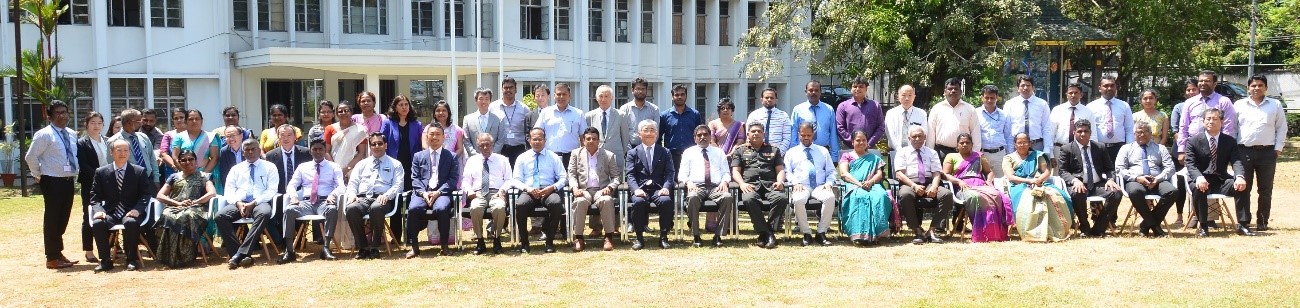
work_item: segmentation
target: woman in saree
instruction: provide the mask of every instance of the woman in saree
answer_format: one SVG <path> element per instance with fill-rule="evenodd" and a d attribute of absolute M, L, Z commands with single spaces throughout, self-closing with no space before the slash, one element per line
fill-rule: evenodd
<path fill-rule="evenodd" d="M 725 154 L 729 156 L 734 148 L 744 142 L 745 134 L 743 126 L 745 121 L 735 117 L 735 106 L 730 98 L 721 98 L 717 104 L 718 118 L 708 121 L 707 126 L 712 134 L 714 146 L 715 145 L 722 149 Z M 706 220 L 706 229 L 710 232 L 714 232 L 718 225 L 718 221 L 719 215 L 715 212 L 708 212 Z"/>
<path fill-rule="evenodd" d="M 839 175 L 847 185 L 844 193 L 840 215 L 843 229 L 855 245 L 864 246 L 877 243 L 880 239 L 888 236 L 890 232 L 890 220 L 893 208 L 889 200 L 885 186 L 882 168 L 884 164 L 880 156 L 869 152 L 867 142 L 869 138 L 864 130 L 854 131 L 852 141 L 853 151 L 845 152 L 840 157 L 838 171 Z"/>
<path fill-rule="evenodd" d="M 207 215 L 208 211 L 208 203 L 216 194 L 214 186 L 206 173 L 198 170 L 196 165 L 197 155 L 192 150 L 182 149 L 175 158 L 181 172 L 172 174 L 158 191 L 156 198 L 165 205 L 158 226 L 162 232 L 157 232 L 159 245 L 157 262 L 172 268 L 183 267 L 193 262 L 197 252 L 197 244 L 201 242 L 201 236 L 208 227 Z"/>
<path fill-rule="evenodd" d="M 963 133 L 958 136 L 957 153 L 948 154 L 943 160 L 943 173 L 946 180 L 955 185 L 957 193 L 955 197 L 964 199 L 965 211 L 969 217 L 972 227 L 971 242 L 1008 241 L 1008 228 L 1014 218 L 1008 197 L 992 185 L 993 174 L 989 162 L 978 152 L 972 151 L 972 138 L 970 134 Z"/>
<path fill-rule="evenodd" d="M 1022 239 L 1028 241 L 1060 241 L 1068 238 L 1073 217 L 1069 195 L 1062 189 L 1048 180 L 1051 175 L 1050 158 L 1038 151 L 1030 149 L 1030 139 L 1026 133 L 1018 133 L 1014 139 L 1015 151 L 1005 156 L 1003 164 L 1004 171 L 1010 184 L 1009 195 L 1013 212 L 1015 213 L 1015 223 Z"/>

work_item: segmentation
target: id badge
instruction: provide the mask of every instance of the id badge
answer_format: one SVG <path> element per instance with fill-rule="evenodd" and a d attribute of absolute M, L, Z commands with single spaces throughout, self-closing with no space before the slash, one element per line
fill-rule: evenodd
<path fill-rule="evenodd" d="M 63 167 L 63 171 L 66 172 L 72 172 L 72 169 L 70 165 L 66 165 L 64 166 Z"/>
<path fill-rule="evenodd" d="M 507 135 L 507 138 L 512 139 L 516 138 L 517 134 L 513 132 L 509 132 Z"/>

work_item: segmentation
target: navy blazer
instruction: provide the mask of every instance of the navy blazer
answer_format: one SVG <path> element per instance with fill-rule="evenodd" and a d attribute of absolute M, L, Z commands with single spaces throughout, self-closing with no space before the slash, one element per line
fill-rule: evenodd
<path fill-rule="evenodd" d="M 116 181 L 115 166 L 111 163 L 96 169 L 90 194 L 91 202 L 93 209 L 92 213 L 102 211 L 111 216 L 118 207 L 125 213 L 135 209 L 143 217 L 146 213 L 150 198 L 154 196 L 156 189 L 154 181 L 148 180 L 143 167 L 128 163 L 123 178 L 122 189 L 118 189 Z"/>
<path fill-rule="evenodd" d="M 265 154 L 265 160 L 269 161 L 276 167 L 277 171 L 281 176 L 277 188 L 277 192 L 281 194 L 285 193 L 285 187 L 290 178 L 292 178 L 293 174 L 285 175 L 285 168 L 283 158 L 283 151 L 281 147 L 277 146 Z M 313 160 L 308 149 L 302 146 L 294 146 L 293 151 L 295 167 L 299 164 Z M 231 157 L 233 158 L 233 153 Z"/>
<path fill-rule="evenodd" d="M 422 133 L 423 127 L 420 121 L 413 118 L 408 120 L 406 128 L 408 135 L 408 144 L 404 145 L 400 144 L 400 128 L 396 119 L 388 118 L 382 122 L 380 131 L 385 137 L 387 147 L 386 151 L 387 155 L 396 159 L 398 154 L 398 150 L 400 146 L 405 146 L 409 147 L 412 153 L 420 152 L 423 146 L 422 143 L 423 138 Z"/>
<path fill-rule="evenodd" d="M 625 173 L 630 192 L 634 192 L 639 189 L 643 189 L 648 194 L 652 194 L 661 188 L 674 189 L 675 183 L 676 168 L 673 163 L 671 153 L 665 148 L 658 145 L 654 146 L 653 164 L 646 165 L 646 154 L 643 144 L 638 144 L 629 151 L 625 158 Z"/>
<path fill-rule="evenodd" d="M 431 158 L 432 153 L 428 150 L 424 150 L 414 154 L 411 168 L 412 186 L 416 192 L 439 191 L 442 195 L 449 196 L 454 190 L 458 189 L 461 170 L 458 164 L 458 161 L 449 150 L 439 148 L 441 152 L 439 157 L 437 174 L 439 178 L 435 179 L 431 178 L 433 174 Z"/>

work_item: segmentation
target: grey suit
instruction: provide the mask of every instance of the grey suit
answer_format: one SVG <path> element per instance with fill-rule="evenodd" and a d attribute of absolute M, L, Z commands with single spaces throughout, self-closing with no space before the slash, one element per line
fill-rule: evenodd
<path fill-rule="evenodd" d="M 499 153 L 504 144 L 505 132 L 502 120 L 490 112 L 481 116 L 479 112 L 475 111 L 468 114 L 463 118 L 463 128 L 466 134 L 465 138 L 469 141 L 471 145 L 477 144 L 477 136 L 481 133 L 488 133 L 495 139 L 493 153 Z M 467 155 L 470 156 L 480 154 L 476 146 L 465 146 Z M 486 123 L 480 123 L 480 118 L 486 119 Z"/>
<path fill-rule="evenodd" d="M 585 227 L 582 222 L 592 204 L 599 210 L 600 220 L 603 226 L 615 226 L 615 212 L 613 208 L 613 197 L 620 182 L 622 169 L 616 169 L 615 164 L 618 160 L 614 159 L 613 153 L 607 150 L 600 149 L 596 154 L 596 163 L 594 168 L 588 166 L 591 155 L 584 147 L 574 151 L 570 159 L 568 171 L 569 183 L 575 191 L 585 191 L 583 196 L 573 196 L 573 209 L 570 230 L 577 230 L 573 234 L 581 237 L 585 232 Z M 592 186 L 587 183 L 594 176 L 597 180 L 597 185 Z M 600 195 L 600 190 L 609 188 L 609 195 Z M 589 168 L 594 169 L 594 174 L 589 174 Z"/>
<path fill-rule="evenodd" d="M 608 109 L 609 118 L 608 123 L 605 123 L 605 111 L 599 108 L 594 108 L 583 116 L 587 123 L 588 127 L 594 127 L 601 131 L 602 148 L 611 152 L 614 157 L 619 158 L 614 160 L 618 170 L 625 170 L 625 163 L 622 158 L 626 156 L 628 146 L 633 142 L 625 131 L 631 130 L 627 115 L 612 106 Z"/>

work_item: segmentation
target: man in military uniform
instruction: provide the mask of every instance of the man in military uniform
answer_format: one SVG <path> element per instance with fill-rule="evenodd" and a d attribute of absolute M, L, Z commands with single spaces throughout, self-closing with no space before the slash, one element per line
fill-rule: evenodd
<path fill-rule="evenodd" d="M 787 207 L 788 197 L 784 190 L 785 175 L 782 155 L 778 149 L 764 142 L 765 133 L 763 125 L 757 123 L 747 126 L 747 142 L 735 148 L 731 154 L 730 161 L 733 179 L 741 190 L 741 198 L 744 209 L 748 211 L 754 228 L 759 234 L 759 247 L 771 249 L 776 247 L 777 243 L 771 226 L 782 219 L 783 209 Z M 771 210 L 771 217 L 764 219 L 764 210 Z"/>

